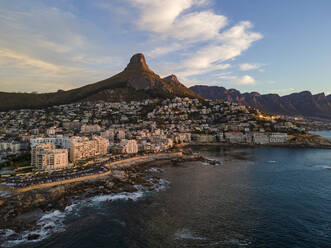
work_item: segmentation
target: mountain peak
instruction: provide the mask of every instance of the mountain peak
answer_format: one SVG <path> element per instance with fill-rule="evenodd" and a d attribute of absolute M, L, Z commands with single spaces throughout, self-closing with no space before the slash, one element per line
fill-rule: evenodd
<path fill-rule="evenodd" d="M 150 71 L 150 70 L 146 62 L 145 57 L 142 53 L 138 53 L 134 55 L 131 58 L 129 63 L 125 69 L 126 70 L 137 70 Z"/>
<path fill-rule="evenodd" d="M 137 53 L 131 57 L 130 61 L 125 70 L 111 77 L 101 81 L 78 88 L 61 92 L 40 94 L 16 93 L 12 93 L 0 92 L 0 98 L 4 100 L 0 102 L 0 111 L 12 109 L 31 108 L 40 108 L 83 101 L 96 101 L 100 100 L 113 102 L 130 101 L 139 101 L 147 99 L 165 99 L 177 97 L 185 97 L 203 99 L 203 98 L 190 90 L 179 82 L 170 81 L 166 81 L 149 69 L 146 63 L 145 56 L 141 53 Z M 172 79 L 177 79 L 173 74 Z"/>
<path fill-rule="evenodd" d="M 177 75 L 172 74 L 168 76 L 164 78 L 164 79 L 168 81 L 179 82 L 179 81 L 176 76 Z"/>

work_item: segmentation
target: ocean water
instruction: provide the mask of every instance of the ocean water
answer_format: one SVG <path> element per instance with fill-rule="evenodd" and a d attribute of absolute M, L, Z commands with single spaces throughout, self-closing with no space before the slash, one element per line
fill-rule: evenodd
<path fill-rule="evenodd" d="M 326 138 L 331 139 L 331 131 L 327 130 L 325 131 L 312 131 L 311 133 L 319 135 Z"/>
<path fill-rule="evenodd" d="M 193 162 L 174 167 L 169 165 L 155 171 L 162 178 L 167 179 L 159 191 L 146 193 L 139 192 L 133 195 L 95 197 L 73 206 L 65 213 L 55 213 L 51 216 L 45 217 L 44 221 L 52 217 L 52 223 L 59 223 L 59 229 L 39 242 L 21 243 L 16 247 L 62 247 L 69 248 L 106 247 L 262 247 L 296 247 L 300 248 L 311 247 L 331 247 L 331 150 L 316 149 L 274 148 L 245 148 L 197 147 L 193 149 L 210 158 L 221 161 L 223 165 L 215 166 Z M 54 218 L 62 219 L 56 222 Z"/>

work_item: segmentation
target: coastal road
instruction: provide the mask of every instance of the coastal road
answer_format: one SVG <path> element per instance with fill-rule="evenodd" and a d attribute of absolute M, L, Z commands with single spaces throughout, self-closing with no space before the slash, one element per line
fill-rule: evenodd
<path fill-rule="evenodd" d="M 32 190 L 45 188 L 70 183 L 83 181 L 90 180 L 99 179 L 106 176 L 110 175 L 112 173 L 111 169 L 116 166 L 124 167 L 129 166 L 135 163 L 149 162 L 150 161 L 161 159 L 168 159 L 180 156 L 183 154 L 181 152 L 177 152 L 175 153 L 166 153 L 149 155 L 141 156 L 134 157 L 109 163 L 104 165 L 106 167 L 110 170 L 108 171 L 103 173 L 86 176 L 58 181 L 54 182 L 39 184 L 33 185 L 26 187 L 16 189 L 15 191 L 19 193 L 22 192 L 30 191 Z"/>

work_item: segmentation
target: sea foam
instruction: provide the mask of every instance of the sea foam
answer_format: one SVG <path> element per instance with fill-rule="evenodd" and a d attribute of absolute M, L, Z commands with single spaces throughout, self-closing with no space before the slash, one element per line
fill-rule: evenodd
<path fill-rule="evenodd" d="M 125 192 L 114 194 L 96 196 L 83 200 L 78 201 L 69 206 L 66 207 L 64 211 L 54 210 L 46 213 L 37 221 L 36 229 L 32 230 L 28 230 L 21 233 L 17 233 L 13 230 L 9 229 L 1 230 L 0 228 L 0 241 L 3 247 L 11 247 L 22 244 L 26 243 L 39 242 L 43 240 L 53 234 L 56 233 L 65 231 L 65 226 L 64 222 L 66 217 L 70 214 L 73 214 L 79 212 L 79 209 L 85 206 L 93 207 L 97 207 L 97 205 L 89 203 L 99 203 L 111 201 L 122 200 L 131 200 L 136 201 L 142 197 L 143 197 L 145 193 L 150 192 L 140 185 L 135 185 L 138 191 L 133 193 Z M 154 183 L 154 189 L 151 191 L 158 192 L 166 189 L 170 182 L 164 179 L 160 179 Z M 30 236 L 35 234 L 36 238 L 29 240 Z"/>
<path fill-rule="evenodd" d="M 205 240 L 205 238 L 194 235 L 190 230 L 184 228 L 182 229 L 176 233 L 175 232 L 175 237 L 178 239 L 182 239 L 199 240 Z"/>

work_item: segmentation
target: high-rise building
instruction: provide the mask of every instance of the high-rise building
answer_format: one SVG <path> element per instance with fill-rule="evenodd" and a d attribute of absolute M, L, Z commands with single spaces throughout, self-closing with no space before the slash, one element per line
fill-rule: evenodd
<path fill-rule="evenodd" d="M 70 148 L 70 160 L 73 162 L 83 159 L 89 158 L 101 155 L 107 154 L 109 145 L 109 140 L 98 136 L 94 136 L 91 140 L 87 138 L 79 139 L 74 139 L 71 141 Z"/>
<path fill-rule="evenodd" d="M 124 147 L 123 148 L 123 150 L 122 150 L 124 153 L 133 154 L 138 152 L 138 145 L 136 140 L 129 140 L 123 139 L 122 141 L 121 139 L 120 146 Z"/>
<path fill-rule="evenodd" d="M 125 138 L 125 131 L 123 130 L 119 130 L 117 131 L 117 135 L 116 135 L 118 140 L 126 139 Z"/>
<path fill-rule="evenodd" d="M 21 148 L 21 144 L 17 142 L 0 142 L 0 151 L 7 151 L 15 153 L 18 153 L 19 152 Z"/>
<path fill-rule="evenodd" d="M 44 143 L 46 144 L 42 144 L 34 146 L 31 151 L 31 164 L 40 169 L 51 170 L 49 169 L 54 169 L 63 168 L 68 166 L 68 150 L 66 149 L 53 149 L 53 145 L 50 143 Z"/>
<path fill-rule="evenodd" d="M 106 138 L 112 140 L 114 140 L 115 134 L 115 133 L 114 129 L 107 129 L 109 130 L 105 130 L 105 131 L 100 133 L 101 137 Z"/>
<path fill-rule="evenodd" d="M 47 129 L 46 132 L 47 135 L 52 136 L 50 135 L 55 135 L 56 133 L 56 127 L 51 127 Z"/>
<path fill-rule="evenodd" d="M 101 127 L 97 124 L 93 125 L 85 125 L 85 124 L 81 126 L 81 133 L 92 133 L 99 132 L 101 131 Z"/>
<path fill-rule="evenodd" d="M 54 148 L 69 149 L 70 147 L 70 140 L 72 140 L 68 137 L 62 136 L 63 135 L 58 135 L 54 137 L 48 137 L 44 138 L 38 137 L 40 138 L 34 138 L 30 139 L 30 145 L 32 149 L 36 145 L 48 143 L 52 144 L 53 149 Z"/>

